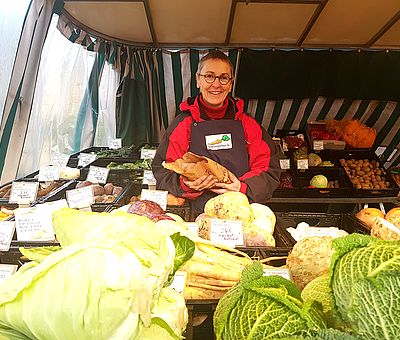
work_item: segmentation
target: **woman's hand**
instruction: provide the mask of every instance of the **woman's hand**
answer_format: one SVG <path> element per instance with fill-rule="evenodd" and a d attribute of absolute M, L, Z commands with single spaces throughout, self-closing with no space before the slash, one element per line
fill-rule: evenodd
<path fill-rule="evenodd" d="M 234 174 L 230 173 L 229 180 L 230 178 L 231 182 L 230 184 L 222 183 L 215 183 L 215 186 L 211 189 L 210 190 L 215 193 L 220 194 L 222 194 L 231 191 L 238 192 L 240 191 L 241 183 Z"/>
<path fill-rule="evenodd" d="M 207 189 L 209 189 L 215 186 L 217 182 L 217 180 L 211 175 L 205 175 L 193 181 L 191 181 L 185 177 L 182 176 L 182 180 L 184 184 L 192 190 L 197 191 L 203 191 Z"/>

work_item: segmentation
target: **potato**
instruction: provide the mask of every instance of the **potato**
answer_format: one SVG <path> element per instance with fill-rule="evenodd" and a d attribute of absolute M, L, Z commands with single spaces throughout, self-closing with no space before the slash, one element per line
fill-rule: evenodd
<path fill-rule="evenodd" d="M 115 198 L 115 196 L 113 195 L 103 195 L 103 203 L 110 203 L 114 202 Z"/>
<path fill-rule="evenodd" d="M 101 185 L 97 184 L 93 186 L 94 194 L 94 196 L 100 196 L 104 194 L 104 189 Z"/>
<path fill-rule="evenodd" d="M 103 197 L 101 196 L 95 196 L 94 198 L 94 202 L 97 203 L 102 203 L 103 201 Z"/>
<path fill-rule="evenodd" d="M 92 185 L 93 183 L 89 181 L 81 181 L 77 183 L 75 188 L 77 188 L 75 189 L 81 188 Z"/>
<path fill-rule="evenodd" d="M 106 183 L 104 186 L 104 193 L 108 195 L 111 195 L 113 193 L 114 185 L 111 183 Z"/>
<path fill-rule="evenodd" d="M 113 188 L 112 195 L 120 195 L 122 193 L 123 189 L 122 187 L 118 186 L 114 186 Z"/>

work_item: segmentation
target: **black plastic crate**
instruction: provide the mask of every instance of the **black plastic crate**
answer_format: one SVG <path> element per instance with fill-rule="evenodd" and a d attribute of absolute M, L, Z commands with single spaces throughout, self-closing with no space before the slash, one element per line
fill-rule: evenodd
<path fill-rule="evenodd" d="M 189 222 L 191 217 L 191 209 L 189 204 L 185 203 L 184 205 L 180 206 L 167 205 L 166 211 L 167 213 L 171 213 L 181 216 L 184 221 Z"/>
<path fill-rule="evenodd" d="M 299 170 L 295 172 L 296 180 L 297 180 L 299 197 L 318 197 L 322 198 L 327 197 L 345 197 L 350 196 L 350 192 L 352 191 L 352 185 L 349 179 L 346 175 L 343 169 L 339 168 L 320 167 L 316 167 L 303 171 Z M 310 182 L 312 178 L 317 175 L 323 175 L 327 178 L 330 187 L 326 188 L 316 188 L 310 187 Z"/>
<path fill-rule="evenodd" d="M 289 247 L 293 247 L 297 243 L 286 229 L 290 227 L 296 228 L 297 224 L 301 222 L 307 222 L 310 226 L 325 227 L 336 227 L 346 231 L 350 234 L 352 233 L 369 234 L 369 230 L 351 214 L 314 213 L 303 213 L 299 212 L 293 213 L 276 213 L 277 219 L 277 223 L 276 227 L 283 236 L 291 243 Z"/>
<path fill-rule="evenodd" d="M 353 191 L 353 196 L 358 197 L 396 197 L 398 194 L 400 189 L 399 187 L 393 178 L 384 167 L 379 158 L 372 149 L 362 149 L 358 150 L 333 151 L 336 158 L 345 170 L 346 175 L 352 183 Z M 375 186 L 374 188 L 361 188 L 358 184 L 354 178 L 352 180 L 350 172 L 353 168 L 350 168 L 346 170 L 341 160 L 347 161 L 352 159 L 357 160 L 364 160 L 379 162 L 380 178 L 383 182 L 387 182 L 387 187 L 384 188 Z M 365 173 L 361 172 L 361 174 L 356 176 L 358 180 L 362 178 Z M 359 168 L 354 168 L 357 171 L 363 171 L 364 166 Z"/>
<path fill-rule="evenodd" d="M 307 142 L 306 139 L 305 134 L 303 131 L 299 130 L 294 130 L 278 129 L 276 132 L 275 137 L 280 138 L 282 146 L 284 145 L 284 141 L 287 145 L 287 149 L 292 150 L 294 150 L 302 146 L 307 146 Z M 283 147 L 283 150 L 286 151 L 286 147 Z"/>
<path fill-rule="evenodd" d="M 292 169 L 282 170 L 280 178 L 281 182 L 277 189 L 273 192 L 273 197 L 295 197 L 299 196 L 299 185 L 297 175 L 296 175 L 294 170 Z M 288 178 L 291 178 L 292 187 L 283 187 L 283 183 L 284 181 L 288 181 Z"/>

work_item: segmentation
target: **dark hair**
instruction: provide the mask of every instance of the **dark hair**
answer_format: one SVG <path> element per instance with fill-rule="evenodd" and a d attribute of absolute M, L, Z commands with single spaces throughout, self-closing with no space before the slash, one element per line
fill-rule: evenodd
<path fill-rule="evenodd" d="M 229 64 L 231 69 L 231 74 L 232 78 L 234 76 L 233 65 L 229 58 L 221 51 L 219 50 L 212 50 L 212 51 L 202 57 L 199 62 L 198 66 L 197 73 L 200 73 L 201 69 L 203 68 L 204 64 L 207 60 L 215 59 L 223 61 Z"/>

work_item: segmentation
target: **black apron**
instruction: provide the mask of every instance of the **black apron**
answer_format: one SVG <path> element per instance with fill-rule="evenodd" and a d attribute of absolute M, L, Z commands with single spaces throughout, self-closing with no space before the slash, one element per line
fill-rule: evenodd
<path fill-rule="evenodd" d="M 219 120 L 210 120 L 199 122 L 193 122 L 191 125 L 191 138 L 189 148 L 190 151 L 198 155 L 207 157 L 217 162 L 225 167 L 238 177 L 249 171 L 249 162 L 244 131 L 241 121 L 230 119 L 223 119 Z M 228 149 L 210 150 L 207 148 L 205 136 L 216 135 L 217 134 L 231 134 L 232 148 Z M 217 195 L 211 191 L 207 191 L 193 202 L 191 207 L 197 212 L 203 212 L 206 201 Z"/>

